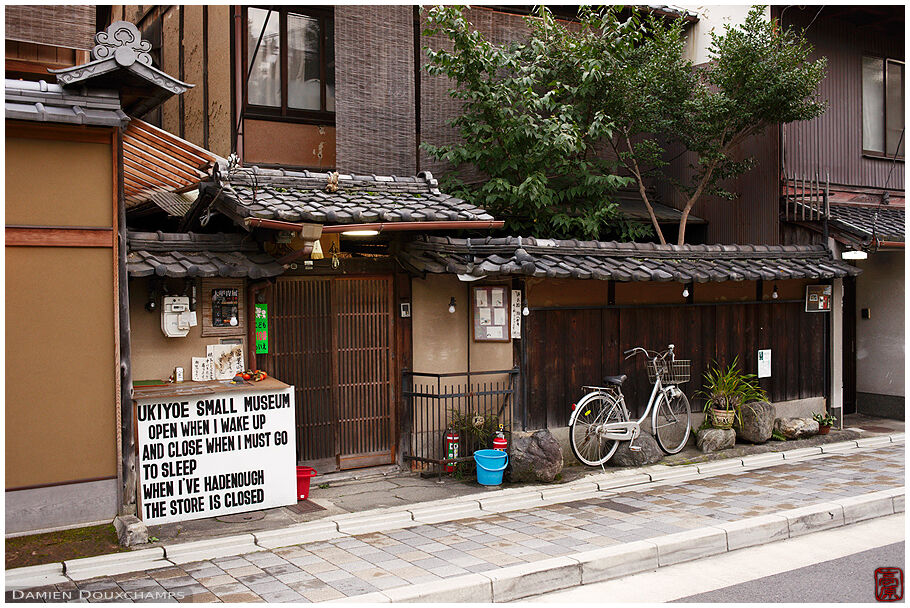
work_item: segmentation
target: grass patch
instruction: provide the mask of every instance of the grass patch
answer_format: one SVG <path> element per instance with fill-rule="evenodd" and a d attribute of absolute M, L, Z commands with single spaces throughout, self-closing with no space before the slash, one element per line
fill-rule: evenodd
<path fill-rule="evenodd" d="M 128 549 L 119 545 L 114 525 L 109 524 L 100 525 L 5 539 L 5 568 L 7 569 L 58 562 L 65 560 L 128 551 Z"/>

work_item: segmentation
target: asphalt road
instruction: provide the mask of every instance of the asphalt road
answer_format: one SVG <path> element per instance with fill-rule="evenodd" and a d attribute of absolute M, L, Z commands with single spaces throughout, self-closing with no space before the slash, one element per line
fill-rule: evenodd
<path fill-rule="evenodd" d="M 747 602 L 765 603 L 776 602 L 853 603 L 876 603 L 874 573 L 878 567 L 897 567 L 904 571 L 905 557 L 904 542 L 891 544 L 828 561 L 704 593 L 689 596 L 675 601 L 682 602 L 702 602 L 706 603 Z"/>

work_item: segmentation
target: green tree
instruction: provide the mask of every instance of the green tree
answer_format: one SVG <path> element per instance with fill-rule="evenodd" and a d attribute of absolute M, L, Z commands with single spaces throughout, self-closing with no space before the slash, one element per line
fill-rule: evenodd
<path fill-rule="evenodd" d="M 713 34 L 709 51 L 710 63 L 698 69 L 691 93 L 683 106 L 666 107 L 676 118 L 666 131 L 668 136 L 678 138 L 687 150 L 694 153 L 691 181 L 677 183 L 686 198 L 679 227 L 678 245 L 684 244 L 687 220 L 693 206 L 704 193 L 731 199 L 736 195 L 723 188 L 723 181 L 747 172 L 755 164 L 752 158 L 738 159 L 735 154 L 737 146 L 747 138 L 761 133 L 773 124 L 814 119 L 825 111 L 826 104 L 819 99 L 818 86 L 826 73 L 826 58 L 810 61 L 812 48 L 801 31 L 764 19 L 764 7 L 755 6 L 741 26 L 727 27 L 722 35 Z"/>
<path fill-rule="evenodd" d="M 615 123 L 604 100 L 616 62 L 643 38 L 637 20 L 619 21 L 616 7 L 602 10 L 582 9 L 580 27 L 571 31 L 542 7 L 528 20 L 529 34 L 525 41 L 506 45 L 493 45 L 469 25 L 460 7 L 436 7 L 427 10 L 426 36 L 441 34 L 451 42 L 451 50 L 427 48 L 429 72 L 455 81 L 449 94 L 462 101 L 462 112 L 450 121 L 462 137 L 460 143 L 438 146 L 423 144 L 430 154 L 457 167 L 473 166 L 488 177 L 480 185 L 464 183 L 456 171 L 443 176 L 452 191 L 505 219 L 509 230 L 533 235 L 572 238 L 636 238 L 647 235 L 647 226 L 622 219 L 612 195 L 632 180 L 617 174 L 618 162 L 600 153 L 614 135 Z"/>

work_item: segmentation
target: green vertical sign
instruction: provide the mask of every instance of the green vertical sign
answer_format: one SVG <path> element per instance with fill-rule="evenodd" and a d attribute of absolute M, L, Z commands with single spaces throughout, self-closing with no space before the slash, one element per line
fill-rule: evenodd
<path fill-rule="evenodd" d="M 267 304 L 255 304 L 255 338 L 256 354 L 268 354 L 268 323 Z"/>

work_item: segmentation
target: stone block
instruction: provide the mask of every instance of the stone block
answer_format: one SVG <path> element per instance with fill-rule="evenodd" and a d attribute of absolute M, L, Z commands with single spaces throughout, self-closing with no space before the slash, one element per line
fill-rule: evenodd
<path fill-rule="evenodd" d="M 598 485 L 593 482 L 585 482 L 569 485 L 541 489 L 542 504 L 555 504 L 590 498 L 598 494 L 599 490 Z"/>
<path fill-rule="evenodd" d="M 175 564 L 180 564 L 222 557 L 232 556 L 255 552 L 262 550 L 255 543 L 255 538 L 251 533 L 232 536 L 170 545 L 166 545 L 164 549 L 166 558 Z"/>
<path fill-rule="evenodd" d="M 649 483 L 651 480 L 650 476 L 645 473 L 634 471 L 617 471 L 617 472 L 600 475 L 594 477 L 594 481 L 597 485 L 600 491 L 639 485 Z"/>
<path fill-rule="evenodd" d="M 162 547 L 158 547 L 125 553 L 120 553 L 63 561 L 67 577 L 75 581 L 85 580 L 101 576 L 109 576 L 144 570 L 149 570 L 168 567 L 174 565 L 169 561 L 165 559 L 165 553 Z"/>
<path fill-rule="evenodd" d="M 696 446 L 704 453 L 709 453 L 731 448 L 735 445 L 736 433 L 731 429 L 718 429 L 708 428 L 698 432 L 696 440 Z"/>
<path fill-rule="evenodd" d="M 699 475 L 697 467 L 693 465 L 670 466 L 662 465 L 654 465 L 644 470 L 652 481 L 663 481 L 674 480 L 679 481 L 687 479 L 696 479 Z"/>
<path fill-rule="evenodd" d="M 488 498 L 480 498 L 481 509 L 486 512 L 504 512 L 539 506 L 542 504 L 542 500 L 540 491 L 528 491 L 521 493 L 503 495 L 495 495 Z"/>
<path fill-rule="evenodd" d="M 635 446 L 641 448 L 639 451 L 631 451 L 629 442 L 621 442 L 618 448 L 608 463 L 612 466 L 634 467 L 638 467 L 656 463 L 660 461 L 666 454 L 661 450 L 654 437 L 648 433 L 642 432 L 638 438 L 633 441 Z"/>
<path fill-rule="evenodd" d="M 788 450 L 782 453 L 785 460 L 799 460 L 810 456 L 814 456 L 822 453 L 822 446 L 813 446 L 815 447 L 810 447 Z M 839 444 L 830 444 L 834 446 Z"/>
<path fill-rule="evenodd" d="M 656 544 L 658 551 L 658 562 L 660 567 L 719 554 L 727 551 L 727 539 L 725 530 L 715 527 L 707 527 L 658 537 L 647 541 Z"/>
<path fill-rule="evenodd" d="M 786 511 L 779 514 L 787 517 L 791 538 L 805 534 L 844 525 L 844 515 L 843 508 L 837 503 L 823 503 Z"/>
<path fill-rule="evenodd" d="M 373 592 L 356 596 L 337 598 L 339 599 L 329 600 L 327 603 L 389 603 L 392 601 L 388 596 L 381 592 Z"/>
<path fill-rule="evenodd" d="M 252 533 L 258 546 L 268 549 L 272 549 L 294 545 L 329 540 L 346 536 L 338 531 L 337 524 L 333 521 L 313 521 L 278 529 Z"/>
<path fill-rule="evenodd" d="M 564 461 L 560 444 L 549 430 L 544 429 L 528 433 L 513 433 L 509 454 L 510 461 L 508 471 L 510 481 L 517 482 L 553 482 L 563 469 Z"/>
<path fill-rule="evenodd" d="M 510 602 L 531 596 L 576 586 L 581 584 L 581 565 L 577 560 L 565 556 L 528 563 L 519 564 L 484 573 L 492 582 L 492 602 Z"/>
<path fill-rule="evenodd" d="M 740 459 L 744 468 L 757 468 L 782 464 L 784 459 L 783 453 L 779 452 L 771 452 L 767 453 L 756 454 L 745 456 Z"/>
<path fill-rule="evenodd" d="M 844 521 L 845 525 L 879 517 L 890 515 L 894 513 L 893 495 L 886 491 L 882 491 L 837 500 L 843 509 Z"/>
<path fill-rule="evenodd" d="M 732 551 L 738 549 L 786 539 L 789 537 L 789 524 L 786 517 L 779 515 L 766 515 L 730 522 L 721 523 L 717 527 L 725 530 L 727 537 L 727 550 Z"/>
<path fill-rule="evenodd" d="M 653 542 L 641 541 L 630 542 L 614 546 L 583 552 L 572 556 L 581 563 L 582 585 L 621 577 L 658 568 L 658 548 Z"/>
<path fill-rule="evenodd" d="M 398 587 L 386 590 L 382 592 L 391 602 L 398 603 L 489 603 L 493 602 L 492 586 L 490 578 L 482 574 L 470 574 L 461 576 L 408 586 Z"/>
<path fill-rule="evenodd" d="M 65 583 L 69 580 L 64 574 L 62 561 L 53 563 L 12 569 L 5 572 L 5 584 L 8 591 L 14 589 L 24 589 Z"/>
<path fill-rule="evenodd" d="M 858 447 L 875 447 L 887 445 L 891 444 L 891 438 L 886 435 L 882 436 L 876 436 L 856 439 L 856 443 Z"/>
<path fill-rule="evenodd" d="M 754 444 L 764 443 L 771 438 L 775 417 L 775 408 L 768 402 L 754 402 L 743 405 L 740 411 L 741 423 L 738 419 L 734 424 L 734 429 L 737 437 Z"/>
<path fill-rule="evenodd" d="M 699 473 L 703 475 L 707 475 L 725 472 L 736 471 L 743 471 L 743 465 L 741 459 L 731 458 L 727 458 L 720 460 L 697 464 L 696 467 Z"/>
<path fill-rule="evenodd" d="M 121 546 L 127 547 L 148 544 L 148 529 L 146 525 L 134 515 L 120 515 L 113 519 L 113 524 L 117 533 L 119 542 Z"/>
<path fill-rule="evenodd" d="M 369 533 L 388 530 L 400 529 L 413 525 L 413 517 L 409 511 L 393 511 L 395 512 L 359 514 L 351 517 L 339 517 L 334 519 L 340 532 L 352 535 Z"/>
<path fill-rule="evenodd" d="M 424 523 L 437 523 L 457 520 L 482 515 L 481 510 L 480 503 L 474 499 L 469 501 L 457 502 L 453 504 L 445 504 L 421 505 L 409 509 L 415 522 Z"/>
<path fill-rule="evenodd" d="M 853 450 L 857 449 L 856 441 L 844 441 L 835 443 L 827 444 L 820 446 L 821 451 L 826 454 L 851 452 Z"/>

